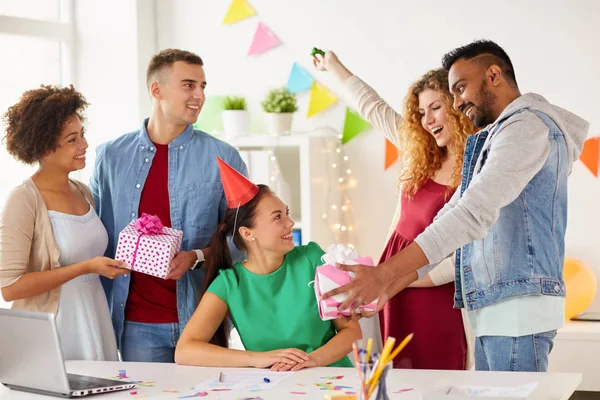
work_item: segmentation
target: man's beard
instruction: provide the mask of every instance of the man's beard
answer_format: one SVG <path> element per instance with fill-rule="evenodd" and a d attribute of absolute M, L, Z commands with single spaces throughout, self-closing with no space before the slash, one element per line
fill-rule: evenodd
<path fill-rule="evenodd" d="M 486 126 L 494 121 L 491 116 L 492 112 L 491 110 L 496 101 L 497 97 L 492 92 L 488 90 L 487 81 L 483 81 L 479 94 L 480 106 L 476 106 L 477 111 L 476 116 L 473 120 L 474 125 L 478 128 Z"/>

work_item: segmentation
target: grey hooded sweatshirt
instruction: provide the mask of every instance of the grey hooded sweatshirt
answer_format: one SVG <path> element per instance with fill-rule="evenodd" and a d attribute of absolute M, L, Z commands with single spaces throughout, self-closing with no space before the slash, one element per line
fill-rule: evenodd
<path fill-rule="evenodd" d="M 493 133 L 499 122 L 505 119 L 498 131 L 488 137 L 487 141 L 484 145 L 494 157 L 488 157 L 484 168 L 470 182 L 469 189 L 477 186 L 477 190 L 469 190 L 469 195 L 461 197 L 458 189 L 451 200 L 441 209 L 433 223 L 414 240 L 424 252 L 430 264 L 418 270 L 419 276 L 425 275 L 436 264 L 459 248 L 471 242 L 486 237 L 488 229 L 497 221 L 501 209 L 515 200 L 529 182 L 544 166 L 550 151 L 550 144 L 548 139 L 549 129 L 536 115 L 530 112 L 516 112 L 520 110 L 538 110 L 549 116 L 558 126 L 565 137 L 569 164 L 569 173 L 572 169 L 572 165 L 579 157 L 589 129 L 589 123 L 572 113 L 550 103 L 539 94 L 529 93 L 517 98 L 506 108 L 495 122 L 485 128 Z"/>

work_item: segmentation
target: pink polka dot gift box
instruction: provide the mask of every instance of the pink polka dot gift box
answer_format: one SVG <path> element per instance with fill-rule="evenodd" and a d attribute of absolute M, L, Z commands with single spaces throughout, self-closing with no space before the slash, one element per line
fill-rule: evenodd
<path fill-rule="evenodd" d="M 120 232 L 116 252 L 115 259 L 126 262 L 128 268 L 135 271 L 162 278 L 164 279 L 170 271 L 170 265 L 172 260 L 180 250 L 183 236 L 183 232 L 180 230 L 164 227 L 158 217 L 144 213 L 139 219 L 133 221 Z"/>

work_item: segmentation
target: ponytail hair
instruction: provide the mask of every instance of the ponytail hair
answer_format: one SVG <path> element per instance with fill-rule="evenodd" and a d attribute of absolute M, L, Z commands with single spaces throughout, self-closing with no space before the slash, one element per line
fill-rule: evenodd
<path fill-rule="evenodd" d="M 203 289 L 204 294 L 208 288 L 218 275 L 220 270 L 224 270 L 233 268 L 233 263 L 227 240 L 228 236 L 232 235 L 235 246 L 240 250 L 247 251 L 246 245 L 239 232 L 239 228 L 244 227 L 253 229 L 258 205 L 261 199 L 264 195 L 272 193 L 269 187 L 265 185 L 259 184 L 259 191 L 255 197 L 245 204 L 236 209 L 227 209 L 224 216 L 210 242 L 211 256 L 207 259 L 206 264 L 207 271 Z M 211 343 L 224 347 L 228 347 L 228 333 L 226 321 L 223 321 L 220 325 L 212 338 Z"/>

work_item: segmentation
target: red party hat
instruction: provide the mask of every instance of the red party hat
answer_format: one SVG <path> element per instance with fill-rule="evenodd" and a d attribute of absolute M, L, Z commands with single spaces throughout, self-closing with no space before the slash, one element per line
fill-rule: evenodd
<path fill-rule="evenodd" d="M 221 159 L 222 158 L 216 157 L 218 164 L 222 183 L 229 208 L 234 209 L 245 204 L 255 197 L 259 190 L 258 186 L 253 183 Z"/>

